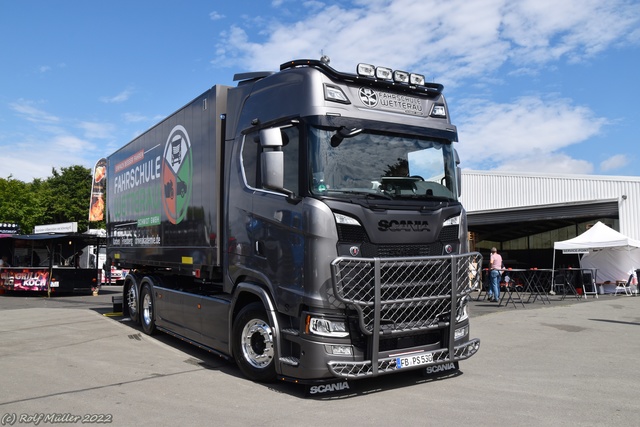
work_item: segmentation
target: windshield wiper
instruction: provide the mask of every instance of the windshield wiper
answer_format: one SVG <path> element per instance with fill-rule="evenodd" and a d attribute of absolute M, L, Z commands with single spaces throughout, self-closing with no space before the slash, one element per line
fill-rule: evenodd
<path fill-rule="evenodd" d="M 351 194 L 362 195 L 368 198 L 381 199 L 393 200 L 394 198 L 391 196 L 387 194 L 383 193 L 373 193 L 365 191 L 349 190 L 336 190 L 335 193 L 340 194 Z"/>

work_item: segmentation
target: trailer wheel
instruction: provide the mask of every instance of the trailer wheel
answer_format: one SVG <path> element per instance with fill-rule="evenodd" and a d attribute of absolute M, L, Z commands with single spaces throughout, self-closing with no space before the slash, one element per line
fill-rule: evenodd
<path fill-rule="evenodd" d="M 129 312 L 129 316 L 134 324 L 139 324 L 139 311 L 138 307 L 139 303 L 138 298 L 137 288 L 135 284 L 131 284 L 127 289 L 126 296 L 126 302 Z"/>
<path fill-rule="evenodd" d="M 236 362 L 243 374 L 252 381 L 268 382 L 276 380 L 275 360 L 274 332 L 268 321 L 264 308 L 260 303 L 254 303 L 246 306 L 239 313 L 233 325 L 233 351 Z"/>
<path fill-rule="evenodd" d="M 140 319 L 142 326 L 144 332 L 149 335 L 153 334 L 155 331 L 155 317 L 152 293 L 150 286 L 146 284 L 142 287 L 140 300 L 141 306 L 140 315 Z"/>

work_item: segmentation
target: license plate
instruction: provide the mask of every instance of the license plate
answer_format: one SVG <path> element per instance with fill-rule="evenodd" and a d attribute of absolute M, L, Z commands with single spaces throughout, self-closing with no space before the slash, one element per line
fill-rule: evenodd
<path fill-rule="evenodd" d="M 421 353 L 423 354 L 418 354 L 410 356 L 402 357 L 396 357 L 396 365 L 398 369 L 410 367 L 414 366 L 418 366 L 431 363 L 433 362 L 433 353 Z"/>
<path fill-rule="evenodd" d="M 50 286 L 53 287 L 59 287 L 59 282 L 57 281 L 51 281 Z"/>

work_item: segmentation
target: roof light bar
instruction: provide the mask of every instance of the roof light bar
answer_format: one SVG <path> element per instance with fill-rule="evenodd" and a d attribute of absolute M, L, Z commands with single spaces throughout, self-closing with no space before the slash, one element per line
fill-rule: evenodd
<path fill-rule="evenodd" d="M 361 63 L 357 65 L 357 74 L 361 76 L 372 77 L 374 77 L 375 73 L 375 68 L 373 65 Z"/>
<path fill-rule="evenodd" d="M 384 67 L 376 67 L 375 72 L 376 78 L 384 80 L 391 80 L 392 78 L 392 71 L 390 68 Z"/>
<path fill-rule="evenodd" d="M 411 85 L 423 86 L 425 83 L 425 78 L 423 75 L 411 73 L 409 81 Z"/>
<path fill-rule="evenodd" d="M 393 70 L 387 67 L 382 67 L 364 63 L 359 63 L 357 66 L 357 73 L 359 76 L 366 77 L 375 78 L 379 80 L 387 80 L 402 84 L 406 84 L 414 86 L 425 86 L 425 79 L 424 75 L 406 72 L 399 70 Z"/>
<path fill-rule="evenodd" d="M 393 72 L 393 80 L 398 83 L 409 83 L 409 73 L 403 71 L 399 71 L 397 70 Z"/>

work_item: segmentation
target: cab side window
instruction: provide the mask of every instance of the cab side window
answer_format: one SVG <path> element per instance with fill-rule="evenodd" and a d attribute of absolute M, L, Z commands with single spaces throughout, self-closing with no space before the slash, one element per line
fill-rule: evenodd
<path fill-rule="evenodd" d="M 292 191 L 296 194 L 300 194 L 299 189 L 299 137 L 299 129 L 295 126 L 282 129 L 283 134 L 284 144 L 282 149 L 284 153 L 284 187 L 287 189 Z"/>
<path fill-rule="evenodd" d="M 244 143 L 242 147 L 242 165 L 247 185 L 253 188 L 257 188 L 257 180 L 258 166 L 259 144 L 257 142 L 257 133 L 252 133 L 245 136 Z"/>

